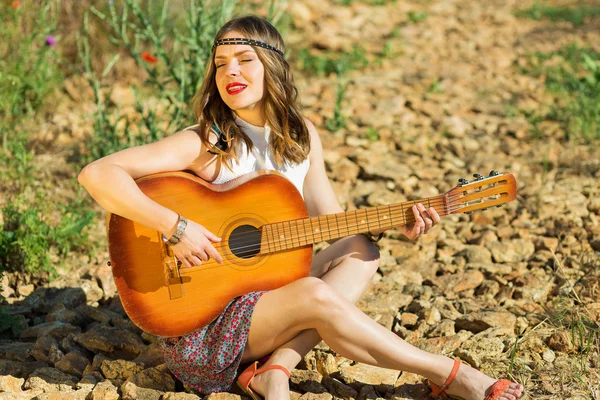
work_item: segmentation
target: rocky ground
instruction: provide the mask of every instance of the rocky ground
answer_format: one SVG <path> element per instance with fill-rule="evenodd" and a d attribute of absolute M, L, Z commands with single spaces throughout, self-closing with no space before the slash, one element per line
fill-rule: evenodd
<path fill-rule="evenodd" d="M 384 5 L 359 4 L 322 6 L 322 1 L 306 0 L 289 5 L 296 29 L 287 35 L 291 48 L 309 46 L 324 50 L 340 50 L 359 43 L 368 50 L 369 66 L 349 73 L 343 114 L 348 116 L 347 127 L 331 134 L 324 129 L 325 121 L 333 115 L 338 78 L 297 76 L 305 112 L 322 133 L 327 168 L 341 204 L 348 209 L 423 198 L 446 192 L 455 186 L 458 178 L 496 170 L 515 174 L 518 184 L 518 199 L 502 208 L 447 217 L 436 228 L 413 244 L 391 229 L 380 243 L 383 265 L 358 307 L 384 326 L 422 349 L 459 358 L 493 376 L 510 378 L 524 384 L 527 398 L 554 399 L 600 399 L 600 354 L 597 323 L 600 319 L 600 161 L 597 147 L 563 141 L 559 126 L 544 124 L 541 138 L 531 138 L 527 121 L 509 110 L 540 107 L 545 98 L 543 80 L 521 74 L 518 68 L 532 52 L 555 50 L 574 41 L 600 49 L 599 19 L 577 28 L 568 23 L 516 19 L 513 12 L 529 3 L 496 0 L 483 2 L 462 0 L 394 2 Z M 0 399 L 199 399 L 167 371 L 153 337 L 142 332 L 126 318 L 117 295 L 104 249 L 94 256 L 69 260 L 70 272 L 42 287 L 8 274 L 4 286 L 10 309 L 26 327 L 18 339 L 0 342 Z M 346 360 L 321 343 L 292 374 L 292 397 L 306 399 L 357 398 L 424 399 L 428 390 L 420 376 L 380 369 Z M 88 111 L 93 107 L 80 98 L 83 89 L 70 91 L 40 134 L 40 148 L 81 143 L 91 132 Z M 58 172 L 74 174 L 51 150 L 46 152 L 48 180 Z M 408 12 L 424 11 L 427 18 L 417 23 L 410 22 Z M 103 246 L 103 221 L 99 219 L 95 237 Z M 238 394 L 213 394 L 206 398 L 237 398 Z M 57 199 L 70 197 L 57 189 Z M 73 78 L 65 87 L 81 84 Z M 375 129 L 380 140 L 372 140 Z"/>

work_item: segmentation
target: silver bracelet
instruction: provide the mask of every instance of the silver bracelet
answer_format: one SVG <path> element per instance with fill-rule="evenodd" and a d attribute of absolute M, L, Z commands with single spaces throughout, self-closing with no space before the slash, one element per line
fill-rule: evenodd
<path fill-rule="evenodd" d="M 176 231 L 173 234 L 168 240 L 169 245 L 174 245 L 179 243 L 181 238 L 183 235 L 187 226 L 188 222 L 188 220 L 184 217 L 180 215 L 179 216 L 179 220 Z"/>

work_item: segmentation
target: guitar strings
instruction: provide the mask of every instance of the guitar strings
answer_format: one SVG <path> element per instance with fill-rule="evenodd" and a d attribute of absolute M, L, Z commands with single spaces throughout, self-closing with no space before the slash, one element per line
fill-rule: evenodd
<path fill-rule="evenodd" d="M 221 267 L 227 265 L 222 265 L 217 263 L 213 258 L 206 261 L 202 261 L 202 264 L 189 267 L 183 267 L 182 272 L 186 269 L 201 267 Z M 245 247 L 249 249 L 241 253 L 237 253 L 241 256 L 251 254 L 256 252 L 256 250 L 260 250 L 261 243 L 254 243 Z M 241 258 L 233 254 L 230 256 L 224 256 L 222 260 L 225 262 L 235 261 Z M 288 243 L 291 241 L 293 245 L 293 239 L 286 240 L 279 240 L 278 243 L 284 242 Z M 276 250 L 266 254 L 275 253 L 282 251 L 289 250 L 285 248 L 284 249 Z M 296 246 L 291 247 L 293 248 L 303 247 L 313 243 L 307 243 L 304 245 Z M 304 238 L 311 236 L 313 234 L 304 235 Z M 171 264 L 173 261 L 168 261 L 167 263 Z M 223 243 L 223 246 L 218 247 L 223 247 L 227 244 Z M 450 213 L 457 210 L 453 209 Z M 259 253 L 256 255 L 263 254 L 264 256 L 264 253 Z M 333 232 L 336 229 L 332 229 Z M 323 239 L 324 242 L 327 239 Z M 461 207 L 455 208 L 460 209 Z M 216 245 L 215 248 L 218 250 Z M 314 242 L 319 242 L 315 240 Z"/>
<path fill-rule="evenodd" d="M 286 246 L 291 243 L 293 246 L 295 241 L 301 242 L 299 240 L 308 238 L 312 236 L 315 243 L 317 241 L 314 239 L 315 233 L 310 232 L 303 235 L 295 236 L 282 239 L 278 239 L 270 242 L 272 244 L 277 244 L 281 247 L 283 242 Z M 248 249 L 237 254 L 241 256 L 251 254 L 259 250 L 261 246 L 261 242 L 257 243 L 252 240 L 245 242 L 247 243 L 252 243 L 238 248 L 238 249 Z M 403 220 L 404 223 L 409 223 L 414 220 L 414 214 L 411 214 L 407 217 L 396 213 L 398 218 Z M 357 224 L 355 225 L 347 225 L 348 229 L 342 228 L 331 229 L 329 232 L 337 231 L 338 235 L 343 230 L 347 230 L 358 227 L 364 224 Z M 240 257 L 233 255 L 234 256 L 227 256 L 223 257 L 224 261 L 238 260 Z M 208 264 L 215 264 L 216 262 L 212 258 L 195 267 L 205 266 Z M 449 214 L 461 208 L 463 206 L 452 206 L 447 209 Z M 217 250 L 221 249 L 228 244 L 221 242 L 215 244 L 215 249 Z M 273 251 L 276 252 L 286 250 L 282 248 L 282 249 Z M 312 243 L 307 243 L 304 245 L 297 246 L 302 247 Z M 246 234 L 238 234 L 242 236 L 249 236 Z M 316 233 L 317 237 L 319 234 L 323 235 L 323 233 Z M 444 216 L 448 214 L 442 213 L 441 216 Z M 435 204 L 431 205 L 436 209 Z M 403 225 L 401 222 L 397 225 Z"/>
<path fill-rule="evenodd" d="M 305 229 L 303 234 L 294 235 L 291 228 L 287 230 L 292 234 L 284 238 L 277 238 L 268 242 L 276 249 L 278 245 L 280 248 L 289 244 L 294 245 L 295 240 L 299 243 L 304 239 L 312 237 L 314 242 L 318 241 L 313 237 L 320 235 L 327 235 L 320 232 L 316 233 L 312 231 L 307 232 Z M 348 231 L 348 235 L 350 235 L 349 231 L 355 228 L 362 229 L 367 228 L 367 230 L 372 229 L 368 223 L 364 224 L 357 223 L 359 224 L 349 224 L 339 227 L 327 230 L 327 232 L 338 234 L 343 231 Z M 245 242 L 237 243 L 236 249 L 245 249 L 249 248 L 248 251 L 237 254 L 244 255 L 249 254 L 256 251 L 257 248 L 260 248 L 261 243 L 258 243 L 254 240 L 250 239 Z M 392 225 L 403 225 L 414 221 L 414 215 L 412 214 L 406 217 L 397 213 L 392 213 L 392 220 L 397 218 L 402 220 Z M 226 243 L 219 242 L 214 245 L 217 250 L 226 246 Z M 241 233 L 236 236 L 239 237 L 251 237 L 247 234 Z M 290 221 L 284 221 L 292 223 L 299 221 L 300 220 L 292 220 Z M 299 247 L 301 247 L 309 244 L 310 243 L 303 244 L 305 245 L 300 244 Z M 381 229 L 378 225 L 375 229 Z M 305 223 L 302 227 L 306 228 Z M 453 208 L 451 212 L 456 211 Z M 443 212 L 441 216 L 445 215 Z M 276 223 L 268 225 L 275 225 Z"/>
<path fill-rule="evenodd" d="M 392 211 L 397 211 L 399 207 L 413 207 L 410 203 L 412 202 L 403 202 L 387 206 L 377 206 L 364 209 L 359 209 L 346 212 L 343 214 L 364 212 L 368 218 L 379 214 L 378 207 L 387 207 Z M 440 204 L 445 207 L 444 201 L 442 195 L 440 195 L 427 199 L 415 200 L 411 204 L 423 203 L 427 202 L 431 206 Z M 244 236 L 248 236 L 247 231 L 242 233 L 234 233 L 229 236 L 229 238 L 236 238 L 241 235 Z M 263 225 L 264 226 L 288 222 L 295 222 L 301 219 L 295 219 L 295 220 L 275 222 Z M 326 216 L 312 217 L 306 217 L 306 219 L 324 217 L 330 218 L 337 214 L 330 214 Z M 449 195 L 449 201 L 455 201 L 451 198 L 457 195 Z M 268 206 L 255 209 L 257 211 L 268 208 Z M 388 212 L 382 209 L 382 213 L 386 213 Z M 402 208 L 399 212 L 405 212 Z M 348 221 L 349 217 L 343 217 Z M 354 218 L 359 215 L 356 213 Z"/>
<path fill-rule="evenodd" d="M 392 219 L 400 218 L 403 220 L 397 225 L 414 221 L 413 214 L 411 213 L 407 216 L 398 216 L 399 213 L 405 214 L 405 210 L 401 207 L 410 206 L 405 203 L 396 203 L 398 204 L 387 206 L 389 211 L 382 210 L 381 215 L 390 214 Z M 339 214 L 330 214 L 325 216 L 301 218 L 293 220 L 276 222 L 263 225 L 262 227 L 273 226 L 280 224 L 288 223 L 289 225 L 294 224 L 297 226 L 298 222 L 304 219 L 307 221 L 314 218 L 319 225 L 324 222 L 329 224 L 331 217 Z M 360 215 L 361 218 L 365 217 L 369 218 L 379 216 L 379 211 L 374 209 L 375 208 L 354 210 L 342 214 L 345 214 L 364 211 L 364 215 Z M 433 208 L 447 208 L 443 198 L 438 198 L 432 201 L 428 201 L 428 206 L 436 206 Z M 234 233 L 229 236 L 230 239 L 238 239 L 240 236 L 247 237 L 251 236 L 246 232 L 241 233 Z M 359 223 L 355 225 L 347 224 L 343 226 L 354 227 L 364 225 L 364 223 Z M 359 215 L 355 214 L 354 218 L 343 217 L 346 221 L 354 219 L 355 220 Z M 313 235 L 313 232 L 305 232 L 303 236 Z M 306 230 L 307 223 L 302 223 L 303 230 Z M 318 218 L 325 218 L 325 221 L 319 221 Z M 367 229 L 371 229 L 367 221 Z M 312 223 L 309 223 L 310 226 L 312 230 Z M 248 242 L 252 243 L 255 241 L 251 240 Z M 441 215 L 445 215 L 443 211 Z M 336 224 L 338 223 L 336 216 Z M 416 200 L 414 204 L 418 203 Z M 339 227 L 337 230 L 340 231 Z M 243 242 L 239 244 L 244 244 Z"/>
<path fill-rule="evenodd" d="M 465 192 L 435 196 L 427 199 L 414 200 L 411 204 L 424 203 L 427 201 L 428 207 L 432 206 L 437 209 L 440 205 L 444 210 L 441 215 L 442 216 L 450 214 L 459 209 L 464 208 L 464 205 L 454 204 L 455 199 L 467 197 Z M 273 251 L 275 252 L 287 250 L 287 246 L 291 243 L 292 247 L 302 247 L 311 244 L 310 241 L 303 245 L 296 246 L 293 241 L 297 240 L 300 244 L 302 239 L 306 239 L 312 236 L 312 242 L 319 242 L 315 239 L 315 235 L 324 234 L 321 232 L 305 232 L 304 234 L 295 236 L 293 234 L 289 237 L 281 239 L 277 239 L 269 242 L 276 248 L 277 244 L 282 249 Z M 387 206 L 392 219 L 398 218 L 402 220 L 397 223 L 397 225 L 403 225 L 414 221 L 414 214 L 409 213 L 407 217 L 405 214 L 405 207 L 411 206 L 410 201 L 408 201 Z M 261 242 L 257 242 L 251 239 L 238 244 L 249 244 L 245 246 L 237 247 L 237 249 L 248 249 L 238 255 L 243 256 L 249 254 L 255 253 L 258 248 L 259 251 L 262 243 L 262 236 Z M 337 232 L 337 234 L 344 230 L 348 231 L 353 228 L 359 227 L 365 224 L 358 224 L 354 225 L 348 224 L 343 227 L 327 230 L 330 232 Z M 351 211 L 364 211 L 368 219 L 370 213 L 379 213 L 376 206 L 366 209 L 361 209 Z M 272 226 L 287 222 L 291 224 L 302 219 L 295 219 L 297 220 L 282 221 L 264 225 L 260 228 L 267 226 Z M 231 234 L 228 238 L 237 237 L 251 237 L 248 233 Z M 214 245 L 216 250 L 222 249 L 228 245 L 221 242 Z M 227 261 L 239 259 L 235 254 L 233 257 L 224 257 L 223 260 Z M 217 263 L 211 259 L 204 262 L 202 265 Z M 309 217 L 306 219 L 315 218 L 319 224 L 323 221 L 318 221 L 318 217 Z M 449 207 L 444 200 L 444 195 L 448 199 Z M 328 216 L 321 216 L 319 217 L 329 218 L 335 213 Z M 304 231 L 307 226 L 303 223 Z M 367 229 L 371 229 L 367 223 Z"/>

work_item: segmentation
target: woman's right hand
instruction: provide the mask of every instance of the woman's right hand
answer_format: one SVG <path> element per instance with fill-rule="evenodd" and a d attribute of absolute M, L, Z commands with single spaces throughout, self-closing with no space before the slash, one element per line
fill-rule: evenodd
<path fill-rule="evenodd" d="M 200 265 L 204 262 L 212 258 L 219 263 L 223 262 L 222 257 L 212 244 L 219 243 L 221 239 L 201 225 L 189 219 L 184 233 L 181 238 L 179 243 L 171 246 L 174 254 L 181 263 L 187 267 L 191 267 L 196 265 Z"/>

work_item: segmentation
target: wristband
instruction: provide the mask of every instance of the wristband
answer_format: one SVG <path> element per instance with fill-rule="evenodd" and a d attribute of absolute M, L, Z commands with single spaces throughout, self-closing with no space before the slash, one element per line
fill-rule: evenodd
<path fill-rule="evenodd" d="M 176 231 L 173 234 L 168 240 L 169 245 L 174 245 L 179 243 L 181 238 L 183 235 L 187 226 L 188 222 L 188 220 L 184 217 L 180 215 L 179 214 L 179 219 Z"/>

